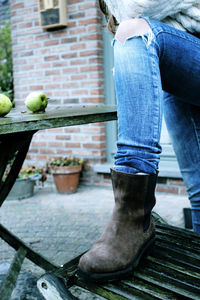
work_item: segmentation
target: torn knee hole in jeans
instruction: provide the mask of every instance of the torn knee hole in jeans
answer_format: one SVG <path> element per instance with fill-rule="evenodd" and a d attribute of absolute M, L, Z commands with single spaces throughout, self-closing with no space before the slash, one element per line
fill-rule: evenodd
<path fill-rule="evenodd" d="M 153 33 L 150 26 L 145 20 L 141 19 L 139 20 L 143 22 L 138 24 L 137 25 L 132 22 L 136 20 L 129 19 L 131 20 L 127 20 L 121 23 L 120 24 L 117 31 L 114 39 L 118 41 L 123 45 L 124 45 L 127 40 L 133 38 L 141 37 L 144 41 L 147 47 L 149 47 L 152 41 L 153 37 Z"/>

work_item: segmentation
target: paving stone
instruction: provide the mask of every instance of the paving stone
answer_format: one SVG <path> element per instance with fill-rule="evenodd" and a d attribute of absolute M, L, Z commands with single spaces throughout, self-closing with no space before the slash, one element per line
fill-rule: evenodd
<path fill-rule="evenodd" d="M 108 221 L 113 209 L 114 202 L 112 189 L 108 187 L 104 188 L 83 186 L 79 188 L 77 193 L 69 195 L 62 195 L 55 192 L 48 186 L 41 189 L 37 189 L 33 197 L 19 201 L 5 201 L 0 211 L 0 217 L 1 223 L 26 242 L 35 250 L 47 257 L 55 263 L 61 265 L 90 248 L 94 242 L 100 235 Z M 186 196 L 180 196 L 165 194 L 157 194 L 157 203 L 155 209 L 163 218 L 171 224 L 182 227 L 184 226 L 182 208 L 190 206 Z M 36 280 L 44 271 L 36 266 L 26 258 L 23 264 L 23 273 L 21 278 L 27 275 L 27 279 L 20 280 L 20 284 L 16 288 L 14 292 L 15 300 L 29 300 L 42 299 L 35 296 Z M 0 240 L 0 263 L 7 261 L 10 263 L 15 253 L 6 243 Z M 91 296 L 79 289 L 74 290 L 81 300 L 88 299 L 101 299 L 103 298 Z M 33 291 L 31 295 L 31 288 L 26 290 L 24 285 L 32 286 Z"/>

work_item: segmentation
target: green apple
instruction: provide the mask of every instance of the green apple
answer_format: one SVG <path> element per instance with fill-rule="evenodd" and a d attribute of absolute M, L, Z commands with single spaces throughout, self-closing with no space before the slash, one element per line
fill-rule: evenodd
<path fill-rule="evenodd" d="M 26 98 L 25 103 L 28 109 L 35 113 L 38 112 L 44 112 L 46 107 L 48 103 L 48 99 L 44 92 L 38 91 L 34 91 L 36 92 L 31 92 Z"/>
<path fill-rule="evenodd" d="M 2 94 L 0 94 L 0 117 L 2 117 L 9 113 L 12 108 L 12 104 L 10 100 L 6 95 Z"/>

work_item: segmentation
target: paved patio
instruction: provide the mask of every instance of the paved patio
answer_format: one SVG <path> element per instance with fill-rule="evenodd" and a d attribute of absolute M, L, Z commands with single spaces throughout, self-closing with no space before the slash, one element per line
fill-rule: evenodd
<path fill-rule="evenodd" d="M 99 236 L 108 220 L 112 212 L 113 204 L 113 196 L 112 189 L 108 187 L 103 188 L 97 187 L 81 186 L 76 194 L 68 195 L 61 195 L 57 193 L 53 187 L 47 186 L 43 188 L 37 187 L 33 197 L 19 201 L 5 201 L 0 211 L 0 222 L 34 248 L 37 251 L 47 257 L 55 263 L 59 265 L 66 263 L 69 260 L 88 249 Z M 171 194 L 157 194 L 157 203 L 154 210 L 162 216 L 167 221 L 173 225 L 184 227 L 183 215 L 182 211 L 183 207 L 189 207 L 189 202 L 186 196 L 178 196 Z M 15 300 L 29 299 L 27 300 L 43 299 L 36 290 L 35 285 L 36 280 L 34 276 L 39 277 L 44 271 L 32 264 L 26 258 L 23 265 L 23 271 L 17 287 L 14 292 L 12 299 Z M 10 263 L 15 252 L 4 242 L 0 240 L 0 271 L 0 281 L 2 270 L 8 267 L 5 262 Z M 81 294 L 81 299 L 89 299 L 87 295 Z M 93 300 L 98 298 L 89 298 Z"/>

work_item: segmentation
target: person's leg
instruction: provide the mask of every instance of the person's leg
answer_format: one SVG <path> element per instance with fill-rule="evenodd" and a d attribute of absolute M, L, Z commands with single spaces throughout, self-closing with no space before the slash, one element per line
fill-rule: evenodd
<path fill-rule="evenodd" d="M 119 127 L 118 150 L 115 157 L 115 168 L 111 173 L 116 204 L 111 220 L 104 233 L 90 251 L 83 255 L 79 263 L 79 275 L 83 278 L 89 280 L 105 280 L 116 279 L 129 273 L 138 263 L 141 256 L 153 240 L 154 229 L 150 217 L 150 213 L 155 201 L 154 195 L 156 172 L 158 165 L 161 148 L 159 143 L 162 114 L 162 100 L 163 96 L 161 81 L 164 89 L 182 97 L 187 101 L 195 101 L 200 91 L 199 79 L 200 73 L 199 66 L 190 67 L 200 55 L 200 41 L 186 33 L 180 31 L 159 22 L 146 19 L 150 24 L 152 31 L 142 34 L 140 29 L 136 28 L 132 37 L 128 34 L 124 44 L 118 40 L 114 40 L 116 94 L 118 103 L 118 121 Z M 140 176 L 134 173 L 146 173 Z M 186 59 L 188 64 L 185 64 Z"/>
<path fill-rule="evenodd" d="M 116 36 L 117 40 L 114 40 L 114 72 L 115 84 L 118 112 L 118 131 L 117 152 L 115 156 L 115 170 L 130 173 L 135 173 L 142 172 L 150 174 L 155 173 L 158 168 L 159 158 L 159 154 L 161 153 L 160 136 L 162 117 L 162 103 L 163 95 L 160 75 L 158 49 L 156 42 L 155 36 L 150 32 L 144 35 L 140 30 L 133 30 L 135 37 L 124 40 L 124 38 L 119 40 L 124 30 L 120 28 L 120 36 L 117 30 Z M 130 23 L 126 26 L 130 29 Z"/>
<path fill-rule="evenodd" d="M 164 100 L 164 113 L 167 126 L 170 135 L 180 168 L 187 190 L 191 204 L 192 210 L 193 227 L 194 231 L 200 233 L 200 106 L 194 106 L 194 105 L 182 102 L 180 98 L 167 94 Z"/>
<path fill-rule="evenodd" d="M 132 272 L 133 268 L 137 266 L 142 255 L 151 246 L 154 241 L 154 225 L 151 216 L 151 211 L 155 203 L 154 191 L 155 189 L 159 156 L 161 149 L 159 145 L 160 132 L 162 116 L 162 110 L 161 106 L 163 94 L 161 84 L 159 68 L 159 62 L 155 45 L 155 40 L 148 24 L 145 22 L 146 26 L 142 35 L 127 40 L 124 44 L 117 40 L 114 41 L 115 72 L 116 92 L 118 100 L 119 143 L 118 147 L 125 145 L 126 153 L 122 152 L 128 163 L 132 164 L 133 156 L 132 154 L 133 150 L 136 158 L 140 161 L 140 165 L 120 165 L 118 164 L 111 172 L 112 181 L 115 199 L 115 207 L 110 221 L 104 233 L 90 251 L 80 258 L 78 274 L 86 280 L 101 281 L 108 281 L 120 279 Z M 131 153 L 131 160 L 129 160 L 129 150 Z M 136 175 L 140 171 L 144 174 Z M 143 168 L 139 168 L 142 163 Z M 145 20 L 139 20 L 143 23 Z"/>
<path fill-rule="evenodd" d="M 159 81 L 161 75 L 162 86 L 163 90 L 179 97 L 185 102 L 200 105 L 200 40 L 187 33 L 178 30 L 160 22 L 147 19 L 153 31 L 153 35 L 152 39 L 143 38 L 147 44 L 140 48 L 141 38 L 136 38 L 130 39 L 122 45 L 116 41 L 114 45 L 115 61 L 115 73 L 116 93 L 118 108 L 118 131 L 117 152 L 115 156 L 115 169 L 132 173 L 136 172 L 155 173 L 158 166 L 161 149 L 159 142 L 160 138 L 160 130 L 162 109 L 161 105 L 162 97 L 161 86 Z"/>

